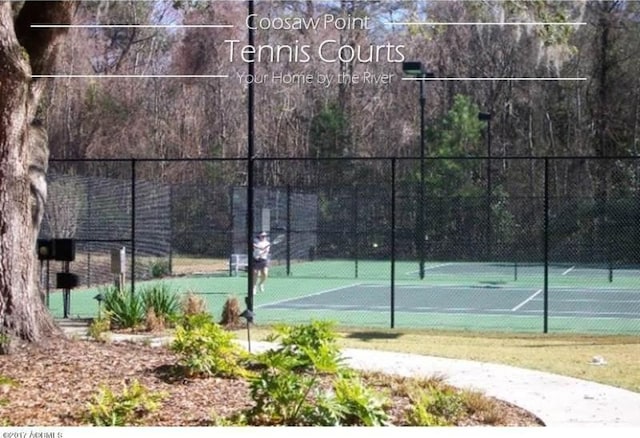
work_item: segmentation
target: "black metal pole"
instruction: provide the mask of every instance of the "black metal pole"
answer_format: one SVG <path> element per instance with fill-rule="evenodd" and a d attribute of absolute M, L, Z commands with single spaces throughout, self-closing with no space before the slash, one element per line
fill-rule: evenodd
<path fill-rule="evenodd" d="M 247 150 L 247 216 L 246 220 L 247 224 L 247 253 L 248 263 L 247 300 L 246 304 L 248 309 L 253 312 L 253 301 L 254 297 L 253 284 L 253 251 L 254 219 L 253 211 L 254 189 L 254 95 L 253 80 L 250 80 L 247 86 L 247 109 L 248 113 L 247 128 L 248 139 Z M 254 11 L 254 0 L 248 0 L 248 42 L 249 46 L 254 46 L 254 35 L 253 31 Z M 254 77 L 255 68 L 253 51 L 249 51 L 247 63 L 248 65 L 248 74 L 250 78 Z"/>
<path fill-rule="evenodd" d="M 292 225 L 291 216 L 291 185 L 287 185 L 287 190 L 286 213 L 286 272 L 287 276 L 291 276 L 291 223 Z"/>
<path fill-rule="evenodd" d="M 63 292 L 63 318 L 65 319 L 69 318 L 70 310 L 70 289 L 64 287 Z M 69 262 L 67 261 L 63 261 L 63 268 L 64 273 L 69 273 Z"/>
<path fill-rule="evenodd" d="M 488 256 L 487 258 L 490 262 L 493 256 L 492 251 L 492 208 L 491 204 L 492 198 L 492 186 L 491 163 L 492 150 L 491 149 L 491 115 L 489 115 L 487 122 L 487 196 L 487 252 Z"/>
<path fill-rule="evenodd" d="M 131 206 L 132 210 L 131 219 L 131 294 L 133 295 L 135 292 L 135 277 L 136 259 L 135 261 L 136 253 L 136 160 L 132 158 L 131 165 L 131 178 L 132 182 L 131 193 Z"/>
<path fill-rule="evenodd" d="M 50 262 L 48 258 L 46 261 L 46 304 L 49 309 L 50 307 Z"/>
<path fill-rule="evenodd" d="M 91 233 L 92 227 L 92 199 L 93 195 L 92 192 L 92 179 L 88 179 L 87 186 L 87 194 L 86 198 L 87 204 L 87 227 Z M 91 242 L 87 242 L 87 287 L 91 287 L 91 262 L 92 244 Z"/>
<path fill-rule="evenodd" d="M 420 191 L 419 220 L 419 229 L 417 235 L 419 242 L 420 259 L 419 266 L 419 273 L 420 279 L 424 279 L 425 273 L 425 218 L 424 214 L 425 192 L 425 124 L 425 110 L 426 98 L 424 94 L 424 78 L 427 76 L 423 73 L 422 78 L 419 82 L 420 90 L 420 176 Z"/>
<path fill-rule="evenodd" d="M 352 194 L 353 198 L 353 211 L 352 230 L 354 241 L 353 249 L 354 253 L 355 273 L 355 278 L 357 279 L 359 275 L 359 246 L 358 223 L 358 189 L 357 185 L 354 185 Z"/>
<path fill-rule="evenodd" d="M 391 163 L 392 167 L 391 172 L 391 235 L 391 270 L 390 275 L 391 279 L 390 290 L 390 317 L 391 319 L 390 324 L 392 329 L 395 328 L 395 271 L 396 249 L 396 170 L 396 159 L 394 156 Z"/>
<path fill-rule="evenodd" d="M 549 235 L 548 231 L 549 225 L 549 180 L 548 176 L 549 166 L 549 159 L 545 156 L 544 163 L 544 239 L 543 245 L 544 253 L 544 315 L 543 332 L 548 334 L 548 314 L 549 300 L 548 277 L 549 255 Z"/>
<path fill-rule="evenodd" d="M 246 326 L 247 330 L 247 340 L 248 352 L 251 353 L 251 345 L 250 326 L 250 322 L 247 318 Z"/>
<path fill-rule="evenodd" d="M 490 260 L 493 256 L 492 249 L 492 211 L 491 204 L 492 196 L 491 198 L 492 188 L 491 159 L 492 155 L 491 144 L 491 123 L 492 113 L 479 112 L 478 115 L 478 120 L 487 122 L 486 137 L 487 149 L 486 172 L 487 178 L 486 203 L 486 222 L 485 245 L 485 253 L 484 255 L 486 260 Z"/>
<path fill-rule="evenodd" d="M 169 275 L 173 275 L 173 253 L 172 249 L 173 243 L 173 232 L 174 230 L 173 211 L 174 187 L 175 186 L 171 185 L 169 187 L 169 240 L 168 245 L 169 243 L 168 265 Z"/>

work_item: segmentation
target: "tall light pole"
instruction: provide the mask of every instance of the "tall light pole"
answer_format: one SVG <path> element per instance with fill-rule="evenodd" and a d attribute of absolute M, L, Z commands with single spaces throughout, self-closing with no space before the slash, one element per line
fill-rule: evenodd
<path fill-rule="evenodd" d="M 433 73 L 424 70 L 421 62 L 417 61 L 410 61 L 408 62 L 403 62 L 403 73 L 408 76 L 416 79 L 419 83 L 420 125 L 420 178 L 419 215 L 416 228 L 416 237 L 418 245 L 419 257 L 419 273 L 420 279 L 424 279 L 425 273 L 425 216 L 424 212 L 425 196 L 425 114 L 426 97 L 424 90 L 425 79 L 434 77 Z"/>
<path fill-rule="evenodd" d="M 486 214 L 487 216 L 486 246 L 487 260 L 490 260 L 492 256 L 492 243 L 491 198 L 492 189 L 491 170 L 491 157 L 492 153 L 491 148 L 491 113 L 480 112 L 477 118 L 481 121 L 487 121 L 487 127 L 486 137 L 487 145 L 487 162 L 486 166 L 487 178 L 487 183 L 486 206 L 487 210 Z"/>
<path fill-rule="evenodd" d="M 253 209 L 254 191 L 254 95 L 254 81 L 250 80 L 247 86 L 247 110 L 248 114 L 247 125 L 247 136 L 248 140 L 247 149 L 247 202 L 246 209 L 247 241 L 248 277 L 246 304 L 249 311 L 253 313 L 253 300 L 254 296 L 253 289 L 253 253 L 254 221 Z M 248 42 L 249 46 L 254 46 L 254 34 L 253 30 L 254 10 L 254 0 L 248 0 Z M 249 77 L 253 79 L 255 71 L 254 56 L 253 51 L 249 51 L 247 63 Z"/>

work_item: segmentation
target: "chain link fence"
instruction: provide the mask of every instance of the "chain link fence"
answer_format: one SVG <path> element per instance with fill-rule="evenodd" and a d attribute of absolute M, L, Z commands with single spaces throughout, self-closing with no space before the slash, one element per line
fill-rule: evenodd
<path fill-rule="evenodd" d="M 540 303 L 531 313 L 546 332 L 548 315 L 569 318 L 611 317 L 628 320 L 632 330 L 640 330 L 640 213 L 640 158 L 550 157 L 472 158 L 427 158 L 422 169 L 418 158 L 383 158 L 299 159 L 254 159 L 251 165 L 255 176 L 254 205 L 246 206 L 248 162 L 240 159 L 157 160 L 53 160 L 49 174 L 49 197 L 40 238 L 76 238 L 77 256 L 72 268 L 80 277 L 81 287 L 92 288 L 112 281 L 109 254 L 112 249 L 126 247 L 131 285 L 155 278 L 207 275 L 216 279 L 235 275 L 228 264 L 232 254 L 246 254 L 248 236 L 264 230 L 283 241 L 272 249 L 271 276 L 274 282 L 289 280 L 285 288 L 313 291 L 305 280 L 348 280 L 344 287 L 359 298 L 352 304 L 342 295 L 332 297 L 333 310 L 350 322 L 362 317 L 361 325 L 380 325 L 380 314 L 368 321 L 369 313 L 381 312 L 384 325 L 414 327 L 417 320 L 431 319 L 436 326 L 463 326 L 473 306 L 483 308 L 482 314 L 494 315 L 497 308 L 514 309 L 499 299 L 487 308 L 475 304 L 470 295 L 455 288 L 511 293 L 526 289 L 516 302 Z M 325 305 L 304 301 L 294 310 L 297 318 L 310 318 Z M 263 314 L 274 320 L 291 318 L 273 303 L 265 303 Z M 553 291 L 575 290 L 577 294 L 554 305 Z M 621 297 L 599 295 L 595 300 L 588 294 L 622 290 Z M 435 304 L 423 297 L 441 293 L 448 294 Z M 340 287 L 326 284 L 313 293 L 319 295 Z M 437 315 L 448 314 L 447 321 L 433 317 L 427 308 L 435 306 Z M 279 298 L 289 302 L 297 300 L 287 289 Z M 254 231 L 246 230 L 248 213 L 253 215 Z M 380 300 L 367 304 L 367 295 L 380 294 Z M 409 299 L 413 291 L 424 298 Z M 375 294 L 363 289 L 376 287 Z M 513 290 L 509 284 L 519 281 Z"/>

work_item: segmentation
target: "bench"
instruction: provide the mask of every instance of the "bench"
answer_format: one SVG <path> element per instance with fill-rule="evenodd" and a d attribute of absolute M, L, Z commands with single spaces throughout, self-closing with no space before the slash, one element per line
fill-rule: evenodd
<path fill-rule="evenodd" d="M 229 272 L 230 276 L 237 276 L 239 271 L 244 271 L 245 273 L 248 269 L 248 258 L 246 254 L 231 254 L 229 261 Z"/>

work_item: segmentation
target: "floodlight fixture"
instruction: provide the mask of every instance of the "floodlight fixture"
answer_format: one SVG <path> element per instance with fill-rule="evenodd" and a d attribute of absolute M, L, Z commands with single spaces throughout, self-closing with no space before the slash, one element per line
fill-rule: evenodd
<path fill-rule="evenodd" d="M 404 74 L 408 76 L 418 77 L 422 75 L 424 72 L 421 61 L 405 61 L 402 66 Z"/>

